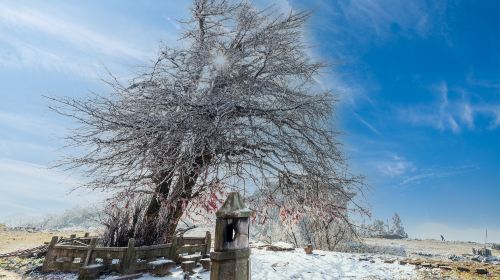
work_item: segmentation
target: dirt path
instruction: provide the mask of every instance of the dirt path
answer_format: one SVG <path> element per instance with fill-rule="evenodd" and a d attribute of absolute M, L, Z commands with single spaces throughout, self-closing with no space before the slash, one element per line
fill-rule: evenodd
<path fill-rule="evenodd" d="M 0 269 L 0 280 L 7 280 L 22 279 L 18 274 L 11 272 Z"/>

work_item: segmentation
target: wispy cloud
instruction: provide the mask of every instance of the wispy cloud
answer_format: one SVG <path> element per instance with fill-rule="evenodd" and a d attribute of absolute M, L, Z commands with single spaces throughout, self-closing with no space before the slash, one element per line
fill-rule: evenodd
<path fill-rule="evenodd" d="M 375 166 L 378 171 L 387 176 L 394 177 L 399 177 L 404 175 L 415 170 L 415 165 L 411 162 L 398 155 L 393 155 L 389 158 L 384 160 L 376 161 Z"/>
<path fill-rule="evenodd" d="M 10 34 L 0 32 L 0 65 L 7 69 L 38 69 L 61 72 L 69 72 L 78 74 L 79 76 L 90 77 L 97 77 L 97 68 L 102 68 L 99 64 L 90 62 L 70 51 L 64 50 L 56 50 L 46 46 L 39 46 L 30 42 L 21 40 L 17 37 Z"/>
<path fill-rule="evenodd" d="M 466 80 L 469 85 L 482 87 L 484 88 L 488 88 L 500 91 L 500 79 L 479 79 L 476 77 L 471 73 L 472 74 L 467 75 Z"/>
<path fill-rule="evenodd" d="M 155 52 L 150 50 L 150 45 L 158 43 L 155 41 L 147 42 L 137 39 L 131 31 L 127 34 L 120 35 L 133 38 L 127 41 L 113 33 L 106 32 L 102 29 L 92 28 L 87 22 L 80 22 L 75 18 L 70 17 L 62 11 L 52 10 L 35 10 L 18 3 L 1 2 L 0 7 L 0 53 L 0 66 L 16 69 L 45 70 L 61 72 L 68 72 L 86 77 L 97 78 L 105 73 L 104 65 L 117 72 L 125 65 L 131 64 L 136 65 L 145 63 Z"/>
<path fill-rule="evenodd" d="M 346 19 L 351 28 L 359 32 L 357 36 L 366 38 L 366 34 L 371 34 L 379 39 L 384 39 L 394 33 L 406 33 L 411 32 L 423 37 L 427 36 L 431 22 L 428 12 L 432 11 L 432 7 L 423 2 L 412 1 L 410 2 L 395 1 L 391 0 L 383 1 L 367 0 L 363 1 L 348 0 L 338 1 L 338 8 Z"/>
<path fill-rule="evenodd" d="M 182 27 L 181 26 L 177 20 L 173 19 L 169 16 L 165 16 L 165 18 L 167 21 L 168 22 L 177 30 L 181 30 Z"/>
<path fill-rule="evenodd" d="M 290 13 L 293 9 L 292 5 L 290 4 L 289 0 L 274 0 L 273 3 L 274 1 L 273 5 L 275 5 L 279 10 L 281 12 L 285 14 L 286 14 Z"/>
<path fill-rule="evenodd" d="M 382 135 L 378 129 L 373 125 L 360 116 L 358 113 L 354 112 L 353 111 L 354 116 L 364 125 L 370 130 L 374 133 L 380 136 Z"/>
<path fill-rule="evenodd" d="M 399 116 L 401 120 L 415 125 L 431 127 L 443 131 L 451 131 L 454 133 L 459 133 L 465 130 L 473 130 L 478 127 L 477 120 L 481 118 L 488 120 L 487 129 L 497 129 L 500 125 L 500 101 L 492 102 L 471 101 L 469 91 L 463 88 L 457 88 L 452 90 L 448 87 L 447 83 L 443 81 L 439 85 L 434 87 L 434 91 L 440 96 L 433 103 L 422 105 L 422 104 L 410 106 L 404 109 L 398 108 Z"/>
<path fill-rule="evenodd" d="M 33 133 L 33 134 L 37 134 L 41 132 L 49 132 L 53 134 L 61 134 L 65 130 L 64 127 L 49 121 L 40 116 L 30 115 L 31 114 L 17 113 L 4 111 L 0 111 L 0 127 L 9 128 L 10 130 L 14 130 Z"/>
<path fill-rule="evenodd" d="M 378 82 L 375 78 L 367 69 L 363 69 L 363 54 L 371 50 L 374 44 L 379 46 L 402 37 L 427 37 L 436 30 L 436 25 L 442 25 L 442 14 L 440 5 L 429 2 L 417 1 L 373 0 L 341 0 L 337 1 L 321 0 L 315 0 L 314 10 L 322 16 L 320 21 L 316 22 L 313 28 L 327 32 L 329 36 L 328 43 L 323 42 L 324 37 L 316 38 L 317 44 L 329 46 L 326 51 L 336 66 L 336 72 L 329 77 L 332 88 L 339 92 L 342 99 L 342 105 L 357 107 L 367 104 L 373 105 L 374 94 L 378 92 Z"/>
<path fill-rule="evenodd" d="M 15 213 L 22 213 L 28 215 L 34 215 L 47 213 L 55 208 L 68 207 L 91 199 L 95 201 L 99 200 L 102 194 L 79 191 L 80 192 L 70 193 L 72 189 L 80 185 L 80 179 L 49 169 L 43 165 L 35 164 L 30 162 L 14 160 L 6 158 L 0 158 L 0 178 L 2 178 L 0 185 L 0 192 L 3 194 L 0 197 L 0 219 L 7 217 Z"/>
<path fill-rule="evenodd" d="M 476 165 L 444 166 L 422 167 L 417 163 L 398 154 L 386 152 L 388 153 L 377 153 L 374 159 L 370 160 L 371 169 L 376 170 L 378 175 L 382 175 L 393 182 L 391 183 L 397 186 L 414 186 L 426 182 L 449 177 L 466 172 L 471 172 L 480 168 Z"/>
<path fill-rule="evenodd" d="M 27 8 L 14 9 L 5 5 L 0 5 L 0 20 L 5 24 L 10 25 L 15 28 L 27 29 L 43 33 L 50 36 L 55 39 L 66 41 L 74 46 L 83 50 L 92 49 L 98 52 L 116 56 L 125 56 L 141 60 L 148 58 L 148 54 L 131 46 L 126 42 L 117 40 L 111 37 L 89 29 L 86 27 L 66 20 L 58 19 L 52 15 L 46 15 Z"/>
<path fill-rule="evenodd" d="M 413 184 L 419 184 L 425 181 L 436 179 L 444 178 L 448 177 L 465 172 L 469 172 L 478 169 L 478 167 L 474 165 L 463 165 L 465 166 L 451 167 L 438 167 L 430 169 L 428 168 L 421 169 L 417 169 L 411 174 L 407 174 L 403 179 L 400 184 L 402 186 Z"/>

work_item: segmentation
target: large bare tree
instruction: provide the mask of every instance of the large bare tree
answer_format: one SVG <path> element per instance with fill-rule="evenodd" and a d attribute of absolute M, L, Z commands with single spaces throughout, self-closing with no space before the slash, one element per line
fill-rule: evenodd
<path fill-rule="evenodd" d="M 191 18 L 185 21 L 180 48 L 162 47 L 158 59 L 141 75 L 124 85 L 115 80 L 109 82 L 113 90 L 108 95 L 95 95 L 84 98 L 54 98 L 52 109 L 77 121 L 80 125 L 68 138 L 72 144 L 87 151 L 64 159 L 65 166 L 84 170 L 88 178 L 87 187 L 114 191 L 120 197 L 145 196 L 149 198 L 149 203 L 132 234 L 144 244 L 168 242 L 187 206 L 194 205 L 209 211 L 215 208 L 221 192 L 233 188 L 244 190 L 247 194 L 256 189 L 262 189 L 260 199 L 271 205 L 278 202 L 273 197 L 277 191 L 287 198 L 286 213 L 292 215 L 305 209 L 311 213 L 328 212 L 328 217 L 347 217 L 344 204 L 336 208 L 337 197 L 352 197 L 349 193 L 359 186 L 360 179 L 349 174 L 331 121 L 334 99 L 330 91 L 321 90 L 316 81 L 319 72 L 325 65 L 311 59 L 303 37 L 303 29 L 309 13 L 300 12 L 278 15 L 271 9 L 259 11 L 247 1 L 238 3 L 222 0 L 195 0 L 191 10 Z M 265 189 L 270 181 L 279 182 L 279 188 Z"/>

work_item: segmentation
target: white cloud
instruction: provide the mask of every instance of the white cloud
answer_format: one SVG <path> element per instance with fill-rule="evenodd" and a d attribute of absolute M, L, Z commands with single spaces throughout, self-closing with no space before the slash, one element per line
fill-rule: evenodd
<path fill-rule="evenodd" d="M 479 79 L 474 76 L 472 72 L 466 77 L 466 81 L 469 85 L 492 89 L 500 91 L 500 79 Z"/>
<path fill-rule="evenodd" d="M 394 155 L 389 159 L 382 161 L 376 163 L 376 167 L 381 173 L 391 177 L 398 177 L 408 173 L 416 169 L 413 163 L 397 155 Z"/>
<path fill-rule="evenodd" d="M 361 1 L 353 0 L 347 0 L 343 1 L 339 1 L 339 8 L 342 10 L 341 14 L 345 16 L 347 22 L 358 29 L 358 37 L 366 39 L 366 34 L 374 34 L 379 39 L 387 38 L 394 31 L 390 28 L 398 28 L 400 32 L 413 32 L 418 35 L 425 37 L 428 33 L 430 22 L 428 16 L 429 6 L 422 2 L 410 1 L 394 1 L 390 0 L 386 1 L 370 0 Z"/>
<path fill-rule="evenodd" d="M 355 112 L 353 112 L 353 113 L 358 120 L 370 130 L 374 133 L 380 136 L 382 135 L 378 129 L 373 125 L 367 121 L 358 114 Z"/>
<path fill-rule="evenodd" d="M 459 133 L 465 130 L 472 130 L 479 128 L 476 123 L 478 116 L 489 120 L 490 123 L 489 128 L 494 129 L 500 125 L 500 101 L 496 102 L 481 103 L 469 100 L 470 94 L 466 89 L 461 88 L 457 88 L 450 90 L 446 82 L 441 82 L 438 86 L 434 87 L 434 91 L 439 94 L 440 98 L 435 100 L 434 103 L 415 105 L 404 109 L 398 108 L 399 116 L 401 120 L 419 126 L 425 126 L 434 128 L 443 131 L 451 131 L 454 133 Z"/>
<path fill-rule="evenodd" d="M 500 108 L 499 108 L 494 112 L 495 116 L 494 121 L 492 123 L 491 127 L 493 128 L 497 128 L 500 124 Z"/>
<path fill-rule="evenodd" d="M 17 157 L 22 156 L 23 154 L 27 155 L 31 157 L 41 154 L 46 155 L 53 151 L 54 147 L 47 145 L 37 143 L 24 140 L 7 140 L 0 138 L 0 156 Z"/>
<path fill-rule="evenodd" d="M 5 219 L 14 215 L 20 216 L 25 215 L 39 215 L 53 211 L 62 210 L 75 205 L 89 201 L 97 201 L 103 196 L 102 193 L 90 193 L 82 190 L 71 192 L 71 190 L 77 187 L 81 184 L 78 179 L 47 168 L 46 166 L 23 161 L 19 161 L 5 158 L 0 158 L 0 177 L 2 180 L 0 183 L 0 210 L 0 219 Z"/>
<path fill-rule="evenodd" d="M 411 173 L 406 175 L 401 179 L 403 179 L 400 184 L 401 186 L 413 184 L 419 184 L 426 180 L 433 180 L 441 178 L 445 178 L 451 176 L 465 172 L 479 169 L 476 165 L 462 165 L 464 166 L 452 167 L 441 167 L 420 169 L 418 168 L 413 169 Z"/>
<path fill-rule="evenodd" d="M 177 30 L 181 30 L 181 26 L 177 21 L 173 19 L 169 16 L 166 16 L 165 19 Z"/>
<path fill-rule="evenodd" d="M 86 77 L 98 78 L 98 69 L 103 67 L 99 64 L 90 62 L 73 52 L 66 50 L 55 50 L 48 46 L 35 45 L 30 42 L 26 42 L 10 34 L 0 32 L 0 61 L 0 65 L 5 68 L 16 69 L 38 69 L 62 72 L 68 71 Z"/>
<path fill-rule="evenodd" d="M 74 46 L 85 50 L 89 48 L 109 55 L 131 57 L 136 59 L 143 60 L 149 56 L 146 53 L 131 46 L 127 42 L 116 40 L 109 36 L 104 35 L 72 22 L 66 20 L 58 19 L 53 16 L 43 14 L 26 8 L 14 9 L 4 5 L 0 5 L 0 19 L 4 25 L 10 25 L 15 28 L 28 29 L 43 33 L 56 39 L 64 40 Z"/>
<path fill-rule="evenodd" d="M 293 8 L 289 1 L 287 0 L 275 0 L 274 3 L 274 5 L 276 5 L 282 13 L 286 14 L 290 13 L 293 9 Z"/>
<path fill-rule="evenodd" d="M 61 135 L 64 130 L 63 127 L 47 120 L 40 116 L 2 111 L 0 111 L 0 126 L 4 127 L 8 127 L 9 129 L 14 130 L 26 132 L 30 132 L 34 134 L 42 132 Z"/>
<path fill-rule="evenodd" d="M 474 113 L 472 107 L 470 106 L 471 105 L 466 103 L 463 105 L 462 118 L 470 129 L 474 128 Z"/>
<path fill-rule="evenodd" d="M 0 2 L 0 9 L 0 66 L 16 69 L 42 70 L 46 71 L 65 72 L 95 79 L 107 74 L 107 67 L 116 75 L 128 75 L 132 67 L 144 64 L 155 55 L 158 42 L 162 39 L 166 39 L 170 42 L 175 30 L 161 31 L 150 25 L 145 33 L 143 26 L 135 26 L 124 29 L 120 26 L 110 27 L 95 26 L 91 18 L 91 14 L 79 14 L 78 18 L 72 15 L 75 11 L 66 11 L 61 5 L 55 6 L 46 5 L 39 9 L 16 2 Z"/>
<path fill-rule="evenodd" d="M 466 172 L 471 172 L 480 168 L 476 165 L 446 166 L 421 167 L 416 163 L 400 155 L 394 153 L 386 152 L 382 153 L 378 152 L 370 156 L 376 158 L 370 161 L 370 169 L 376 170 L 377 174 L 373 174 L 370 176 L 378 176 L 382 175 L 391 179 L 392 183 L 398 186 L 413 186 L 439 179 L 448 177 Z"/>

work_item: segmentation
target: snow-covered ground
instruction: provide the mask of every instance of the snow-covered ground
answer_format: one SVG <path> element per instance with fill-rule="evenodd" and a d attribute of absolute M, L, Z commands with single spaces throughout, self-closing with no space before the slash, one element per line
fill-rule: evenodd
<path fill-rule="evenodd" d="M 380 256 L 373 256 L 374 262 L 364 261 L 359 261 L 359 258 L 367 256 L 365 255 L 320 251 L 316 251 L 311 255 L 306 255 L 302 249 L 297 249 L 293 251 L 277 252 L 273 252 L 264 250 L 252 249 L 252 278 L 255 279 L 416 279 L 416 273 L 413 266 L 404 266 L 397 264 L 385 264 Z"/>
<path fill-rule="evenodd" d="M 303 249 L 297 249 L 289 251 L 269 251 L 265 249 L 252 248 L 251 257 L 251 263 L 252 279 L 256 280 L 273 279 L 312 279 L 316 280 L 323 279 L 364 279 L 368 280 L 395 279 L 401 280 L 408 279 L 417 279 L 417 272 L 413 265 L 399 265 L 398 262 L 390 263 L 383 263 L 387 259 L 395 259 L 388 256 L 369 254 L 363 254 L 343 253 L 315 250 L 312 255 L 305 254 Z M 60 273 L 55 273 L 48 275 L 32 275 L 32 279 L 75 280 L 78 278 L 76 274 Z M 149 274 L 145 274 L 140 279 L 145 280 L 168 279 L 184 279 L 184 274 L 178 266 L 169 277 L 155 277 Z M 210 272 L 202 271 L 202 267 L 197 267 L 194 274 L 190 279 L 210 280 Z M 106 275 L 99 278 L 103 280 L 113 280 L 119 276 Z M 17 279 L 8 277 L 4 279 Z"/>
<path fill-rule="evenodd" d="M 383 256 L 360 254 L 355 254 L 320 251 L 316 251 L 311 255 L 306 255 L 302 249 L 298 249 L 291 251 L 286 251 L 276 252 L 252 248 L 251 263 L 252 279 L 349 279 L 416 279 L 417 276 L 413 266 L 407 265 L 391 264 L 383 263 Z M 211 277 L 209 272 L 203 272 L 194 274 L 192 279 L 200 279 L 207 280 Z M 183 274 L 180 269 L 176 269 L 171 276 L 162 279 L 183 279 Z M 140 279 L 152 280 L 157 278 L 150 275 L 146 275 Z M 365 261 L 360 261 L 359 258 L 366 258 L 368 255 L 375 262 Z M 106 280 L 111 280 L 115 277 L 107 277 Z M 196 271 L 200 271 L 199 267 Z"/>

